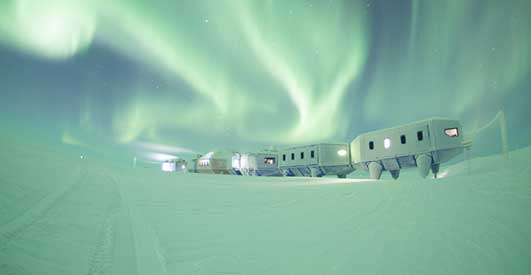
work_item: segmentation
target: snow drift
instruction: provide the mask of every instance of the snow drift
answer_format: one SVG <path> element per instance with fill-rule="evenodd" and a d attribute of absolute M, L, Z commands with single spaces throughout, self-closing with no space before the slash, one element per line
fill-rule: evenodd
<path fill-rule="evenodd" d="M 70 151 L 38 145 L 28 145 L 3 137 L 0 172 L 0 274 L 529 274 L 531 254 L 531 189 L 530 180 L 531 148 L 512 151 L 509 161 L 497 156 L 473 159 L 468 168 L 466 162 L 440 168 L 443 179 L 410 179 L 373 181 L 353 179 L 274 178 L 187 174 L 165 174 L 145 168 L 132 168 L 87 156 L 82 159 Z"/>

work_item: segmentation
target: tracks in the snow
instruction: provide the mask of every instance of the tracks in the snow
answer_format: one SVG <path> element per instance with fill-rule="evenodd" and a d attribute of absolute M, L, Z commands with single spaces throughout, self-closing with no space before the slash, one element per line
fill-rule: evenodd
<path fill-rule="evenodd" d="M 88 274 L 93 275 L 100 274 L 100 275 L 112 273 L 113 257 L 112 253 L 113 251 L 115 231 L 114 221 L 118 213 L 118 210 L 113 210 L 108 216 L 105 221 L 102 227 L 99 238 L 89 262 L 89 269 Z"/>
<path fill-rule="evenodd" d="M 0 251 L 4 249 L 23 232 L 41 218 L 60 201 L 64 199 L 75 186 L 80 184 L 85 181 L 88 173 L 82 172 L 78 180 L 72 183 L 69 183 L 48 195 L 33 206 L 29 208 L 20 216 L 1 226 L 0 227 Z"/>
<path fill-rule="evenodd" d="M 93 275 L 97 275 L 112 274 L 114 258 L 116 233 L 118 234 L 116 226 L 118 217 L 122 214 L 123 210 L 120 191 L 117 183 L 110 177 L 105 174 L 92 171 L 83 170 L 77 179 L 64 185 L 58 189 L 50 193 L 34 205 L 28 208 L 23 214 L 0 227 L 0 251 L 5 249 L 22 237 L 25 232 L 31 230 L 33 225 L 37 225 L 51 215 L 52 216 L 58 214 L 53 212 L 59 207 L 68 207 L 68 203 L 62 206 L 62 204 L 71 199 L 91 189 L 92 184 L 100 184 L 105 187 L 111 185 L 110 189 L 92 189 L 97 192 L 111 192 L 110 196 L 110 200 L 104 201 L 109 205 L 103 209 L 104 213 L 99 210 L 101 214 L 101 223 L 99 233 L 96 239 L 92 253 L 88 257 L 88 269 L 86 274 Z M 97 199 L 98 193 L 93 194 L 86 194 L 86 196 L 97 196 L 93 198 Z M 79 213 L 80 216 L 86 213 Z M 110 195 L 108 193 L 100 195 Z"/>
<path fill-rule="evenodd" d="M 159 244 L 159 238 L 149 223 L 141 214 L 130 197 L 127 189 L 122 185 L 126 183 L 119 183 L 114 177 L 113 180 L 118 187 L 121 198 L 122 206 L 122 215 L 125 215 L 128 221 L 127 222 L 129 228 L 125 228 L 122 226 L 122 233 L 132 238 L 135 259 L 132 259 L 136 265 L 136 273 L 139 274 L 165 275 L 167 273 L 165 260 Z M 123 232 L 124 230 L 128 230 L 130 232 Z M 122 247 L 118 247 L 118 249 L 123 249 Z"/>
<path fill-rule="evenodd" d="M 101 227 L 99 236 L 91 256 L 90 255 L 89 264 L 88 275 L 98 275 L 113 274 L 113 269 L 114 256 L 113 254 L 115 246 L 117 230 L 116 225 L 118 216 L 122 210 L 122 204 L 118 186 L 114 180 L 111 177 L 105 176 L 113 186 L 114 199 L 108 208 L 105 215 L 105 219 Z"/>

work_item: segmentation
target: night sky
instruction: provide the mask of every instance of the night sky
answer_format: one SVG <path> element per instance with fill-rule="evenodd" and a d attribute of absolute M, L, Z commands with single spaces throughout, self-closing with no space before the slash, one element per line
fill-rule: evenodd
<path fill-rule="evenodd" d="M 436 1 L 295 1 L 277 0 L 261 1 L 85 0 L 2 0 L 0 4 L 0 64 L 1 120 L 5 130 L 33 132 L 35 137 L 86 148 L 118 146 L 132 152 L 181 154 L 226 147 L 244 150 L 256 150 L 269 145 L 285 146 L 315 142 L 350 142 L 357 134 L 435 116 L 459 119 L 470 132 L 488 122 L 501 108 L 506 112 L 511 149 L 531 145 L 531 107 L 531 1 L 468 0 Z M 497 132 L 488 130 L 483 137 L 486 141 Z"/>

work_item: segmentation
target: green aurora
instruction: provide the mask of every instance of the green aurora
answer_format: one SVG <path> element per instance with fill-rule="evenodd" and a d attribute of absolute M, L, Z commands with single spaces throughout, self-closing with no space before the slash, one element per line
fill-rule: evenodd
<path fill-rule="evenodd" d="M 94 136 L 118 144 L 154 143 L 203 150 L 203 146 L 251 146 L 297 144 L 322 141 L 348 141 L 360 132 L 407 122 L 432 116 L 442 116 L 460 119 L 471 129 L 480 126 L 494 116 L 498 109 L 505 109 L 509 118 L 520 118 L 509 124 L 513 129 L 525 124 L 523 117 L 530 114 L 525 102 L 530 102 L 531 1 L 525 1 L 271 1 L 164 1 L 118 0 L 114 1 L 86 0 L 11 0 L 0 3 L 0 58 L 3 68 L 3 120 L 15 118 L 34 124 L 36 118 L 19 110 L 39 107 L 41 117 L 57 131 L 53 134 L 64 143 L 82 145 L 95 143 Z M 58 83 L 48 85 L 42 67 L 70 71 L 73 77 L 52 75 Z M 522 137 L 531 136 L 528 129 L 514 134 Z M 60 99 L 51 103 L 49 93 Z M 61 105 L 72 106 L 61 111 L 56 110 Z M 23 82 L 25 88 L 10 89 Z M 515 140 L 520 146 L 530 143 Z M 99 66 L 108 68 L 96 73 Z M 116 59 L 123 63 L 114 66 Z"/>

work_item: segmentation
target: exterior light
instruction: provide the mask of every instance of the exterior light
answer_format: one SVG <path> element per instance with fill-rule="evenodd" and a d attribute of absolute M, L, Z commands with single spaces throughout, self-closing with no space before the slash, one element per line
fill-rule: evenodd
<path fill-rule="evenodd" d="M 343 149 L 341 149 L 336 153 L 340 156 L 345 156 L 347 154 L 347 150 Z"/>
<path fill-rule="evenodd" d="M 390 148 L 391 144 L 391 140 L 389 138 L 385 138 L 384 141 L 384 148 L 386 149 Z"/>
<path fill-rule="evenodd" d="M 162 163 L 162 171 L 167 172 L 171 172 L 175 171 L 175 165 L 176 163 L 172 161 L 166 161 Z"/>

